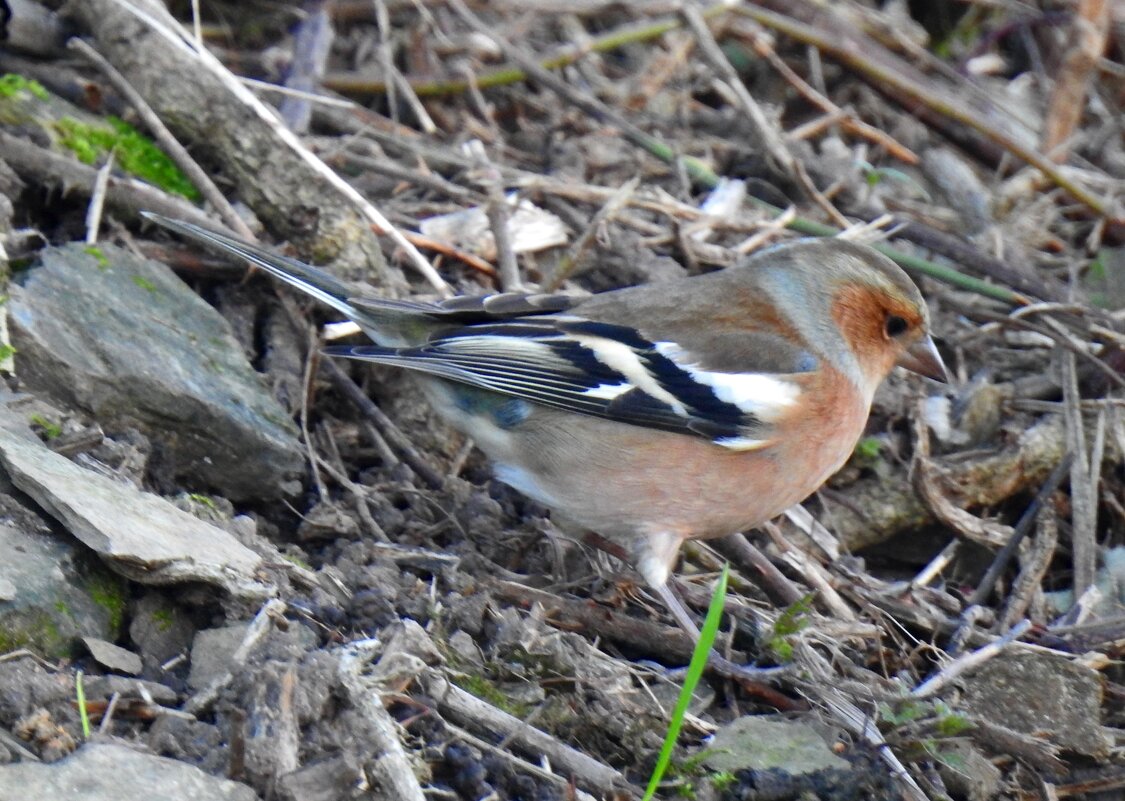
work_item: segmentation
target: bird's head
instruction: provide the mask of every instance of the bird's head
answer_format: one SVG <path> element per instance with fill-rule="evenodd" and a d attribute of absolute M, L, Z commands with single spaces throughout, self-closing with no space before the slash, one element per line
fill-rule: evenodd
<path fill-rule="evenodd" d="M 873 390 L 896 365 L 937 381 L 948 382 L 949 374 L 932 338 L 928 308 L 916 284 L 896 263 L 871 248 L 844 240 L 802 240 L 776 248 L 769 255 L 769 262 L 784 283 L 794 279 L 804 288 L 801 294 L 809 304 L 805 309 L 791 309 L 792 313 L 818 327 L 809 339 L 826 343 L 842 343 L 852 357 L 845 366 L 861 382 Z"/>

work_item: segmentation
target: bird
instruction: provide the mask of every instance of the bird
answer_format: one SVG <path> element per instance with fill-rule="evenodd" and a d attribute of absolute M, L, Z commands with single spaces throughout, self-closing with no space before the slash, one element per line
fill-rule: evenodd
<path fill-rule="evenodd" d="M 487 454 L 498 479 L 551 510 L 552 516 L 595 533 L 623 554 L 687 632 L 699 637 L 695 622 L 668 585 L 682 542 L 722 537 L 755 528 L 811 495 L 848 460 L 865 428 L 875 391 L 896 365 L 942 383 L 950 377 L 933 339 L 927 304 L 914 281 L 888 257 L 867 246 L 842 239 L 798 239 L 768 247 L 722 270 L 582 296 L 512 292 L 429 301 L 384 298 L 349 286 L 323 270 L 198 225 L 146 212 L 146 218 L 188 239 L 241 258 L 328 305 L 357 324 L 374 344 L 328 347 L 327 354 L 413 370 L 434 410 Z"/>

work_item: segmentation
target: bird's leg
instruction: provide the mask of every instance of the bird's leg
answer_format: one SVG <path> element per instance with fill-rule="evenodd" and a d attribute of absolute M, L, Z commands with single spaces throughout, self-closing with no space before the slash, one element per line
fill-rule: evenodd
<path fill-rule="evenodd" d="M 694 645 L 699 643 L 700 630 L 687 609 L 669 585 L 670 566 L 678 551 L 682 540 L 679 536 L 668 533 L 653 534 L 645 538 L 643 551 L 639 558 L 630 559 L 629 555 L 623 547 L 593 532 L 587 532 L 585 539 L 588 544 L 625 561 L 632 561 L 638 571 L 661 600 L 681 628 L 690 638 Z M 721 655 L 712 647 L 709 656 L 709 663 L 714 670 L 726 677 L 759 681 L 775 671 L 737 665 Z"/>
<path fill-rule="evenodd" d="M 669 568 L 670 558 L 666 560 L 656 554 L 653 545 L 664 544 L 673 558 L 678 551 L 680 539 L 664 535 L 657 535 L 645 542 L 650 552 L 639 559 L 630 559 L 630 554 L 620 545 L 594 532 L 587 531 L 584 538 L 587 544 L 626 562 L 634 562 L 638 571 L 663 602 L 681 628 L 690 636 L 693 642 L 698 642 L 700 632 L 690 614 L 668 585 Z"/>
<path fill-rule="evenodd" d="M 687 633 L 694 643 L 698 643 L 700 636 L 700 630 L 695 623 L 689 612 L 672 590 L 667 581 L 651 587 L 657 594 L 671 613 L 681 628 Z"/>
<path fill-rule="evenodd" d="M 669 585 L 670 565 L 682 541 L 675 537 L 674 547 L 668 547 L 672 541 L 670 536 L 649 538 L 648 545 L 664 545 L 667 559 L 661 560 L 656 556 L 662 552 L 655 548 L 637 561 L 637 568 L 671 613 L 679 625 L 689 636 L 694 644 L 698 645 L 701 635 L 700 630 L 686 608 Z M 760 682 L 779 671 L 775 669 L 764 669 L 735 664 L 712 648 L 708 658 L 709 665 L 718 673 L 729 678 Z"/>
<path fill-rule="evenodd" d="M 779 672 L 777 668 L 766 669 L 736 664 L 720 654 L 712 647 L 708 659 L 710 667 L 723 677 L 758 682 L 762 682 Z M 660 584 L 653 584 L 652 588 L 662 600 L 681 628 L 687 633 L 697 646 L 701 635 L 693 619 L 666 581 Z"/>
<path fill-rule="evenodd" d="M 588 544 L 624 561 L 632 563 L 651 588 L 661 599 L 678 624 L 689 636 L 694 643 L 698 642 L 701 632 L 686 608 L 668 585 L 670 566 L 678 553 L 683 539 L 678 535 L 663 531 L 648 532 L 639 542 L 633 553 L 621 545 L 589 530 L 584 537 Z"/>
<path fill-rule="evenodd" d="M 636 569 L 660 598 L 681 628 L 686 632 L 694 643 L 699 643 L 700 631 L 689 612 L 668 584 L 672 565 L 679 551 L 684 538 L 670 532 L 655 531 L 650 533 L 642 540 L 641 551 L 635 560 Z M 713 652 L 713 656 L 719 656 Z"/>

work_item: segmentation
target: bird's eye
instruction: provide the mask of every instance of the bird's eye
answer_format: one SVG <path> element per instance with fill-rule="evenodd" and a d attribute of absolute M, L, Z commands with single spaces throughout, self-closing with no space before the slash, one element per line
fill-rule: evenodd
<path fill-rule="evenodd" d="M 905 332 L 908 328 L 908 322 L 903 318 L 896 315 L 891 315 L 886 318 L 885 330 L 888 337 L 896 337 Z"/>

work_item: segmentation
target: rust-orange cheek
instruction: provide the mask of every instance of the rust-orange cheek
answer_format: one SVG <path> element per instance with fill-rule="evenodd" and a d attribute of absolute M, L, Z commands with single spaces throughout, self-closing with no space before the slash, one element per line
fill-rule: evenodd
<path fill-rule="evenodd" d="M 885 315 L 883 299 L 877 298 L 871 290 L 863 287 L 845 287 L 839 291 L 833 301 L 831 313 L 843 336 L 860 362 L 865 372 L 870 372 L 873 367 L 877 370 L 885 365 L 888 372 L 894 360 L 894 353 L 882 330 Z"/>

